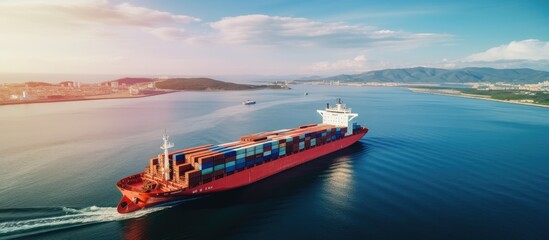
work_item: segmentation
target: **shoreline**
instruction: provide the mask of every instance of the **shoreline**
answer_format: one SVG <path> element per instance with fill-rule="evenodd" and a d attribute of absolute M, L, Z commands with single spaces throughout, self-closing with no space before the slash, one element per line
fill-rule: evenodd
<path fill-rule="evenodd" d="M 125 96 L 115 97 L 117 96 L 103 97 L 93 97 L 93 96 L 86 98 L 86 97 L 62 99 L 45 99 L 28 101 L 10 102 L 6 102 L 0 103 L 0 106 L 18 105 L 29 104 L 50 103 L 65 102 L 88 101 L 99 100 L 122 99 L 142 98 L 154 96 L 167 94 L 177 92 L 181 92 L 179 91 L 166 91 L 168 92 L 164 92 L 147 95 Z"/>
<path fill-rule="evenodd" d="M 242 90 L 227 90 L 223 89 L 193 90 L 169 90 L 162 92 L 147 95 L 125 96 L 108 96 L 104 97 L 94 96 L 76 98 L 58 99 L 44 99 L 27 101 L 9 102 L 0 102 L 0 106 L 19 105 L 27 104 L 50 103 L 64 102 L 83 101 L 99 100 L 120 99 L 124 99 L 141 98 L 154 96 L 161 95 L 178 92 L 213 92 L 236 91 L 246 91 L 269 90 L 290 90 L 290 88 L 287 89 L 283 88 L 273 88 L 265 87 L 267 88 L 262 88 Z"/>
<path fill-rule="evenodd" d="M 441 92 L 436 90 L 417 88 L 406 88 L 409 90 L 413 92 L 431 94 L 460 97 L 467 98 L 485 100 L 500 102 L 506 103 L 510 103 L 524 105 L 533 106 L 538 107 L 549 108 L 549 105 L 544 105 L 540 104 L 530 103 L 519 102 L 507 100 L 493 99 L 493 98 L 476 95 L 466 94 L 460 92 L 456 90 L 453 90 L 457 93 Z"/>

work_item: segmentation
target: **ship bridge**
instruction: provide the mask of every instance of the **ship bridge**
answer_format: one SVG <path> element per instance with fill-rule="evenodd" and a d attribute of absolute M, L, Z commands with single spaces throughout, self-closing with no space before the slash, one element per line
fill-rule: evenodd
<path fill-rule="evenodd" d="M 352 108 L 347 108 L 345 104 L 344 104 L 339 97 L 336 102 L 336 106 L 331 108 L 328 102 L 327 106 L 325 110 L 316 110 L 321 115 L 323 119 L 322 124 L 329 124 L 334 125 L 338 127 L 347 127 L 347 131 L 345 135 L 351 135 L 353 132 L 353 127 L 354 123 L 353 119 L 359 116 L 357 113 L 352 113 Z"/>

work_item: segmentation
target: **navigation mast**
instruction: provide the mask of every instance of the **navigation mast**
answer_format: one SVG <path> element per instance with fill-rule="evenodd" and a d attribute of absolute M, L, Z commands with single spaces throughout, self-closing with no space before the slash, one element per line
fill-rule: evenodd
<path fill-rule="evenodd" d="M 164 130 L 163 139 L 163 145 L 159 147 L 164 150 L 164 162 L 163 166 L 164 178 L 166 181 L 170 180 L 170 171 L 169 162 L 168 149 L 174 147 L 174 144 L 168 141 L 169 140 L 169 136 L 167 135 L 166 130 Z"/>

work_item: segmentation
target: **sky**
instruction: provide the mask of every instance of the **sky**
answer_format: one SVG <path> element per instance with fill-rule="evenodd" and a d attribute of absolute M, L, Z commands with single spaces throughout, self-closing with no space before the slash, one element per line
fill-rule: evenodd
<path fill-rule="evenodd" d="M 417 1 L 342 0 L 311 1 L 277 0 L 255 1 L 236 0 L 232 1 L 190 0 L 173 1 L 161 0 L 0 0 L 0 73 L 126 74 L 137 75 L 225 75 L 300 76 L 350 74 L 380 69 L 418 67 L 460 68 L 465 67 L 528 68 L 549 71 L 549 1 L 466 0 L 458 1 L 429 0 Z"/>

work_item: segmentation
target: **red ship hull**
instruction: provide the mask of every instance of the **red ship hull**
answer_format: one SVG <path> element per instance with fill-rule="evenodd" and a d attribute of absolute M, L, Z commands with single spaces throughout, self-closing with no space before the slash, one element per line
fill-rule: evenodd
<path fill-rule="evenodd" d="M 119 213 L 126 213 L 135 211 L 144 208 L 183 199 L 196 197 L 202 195 L 229 190 L 250 184 L 280 172 L 336 151 L 346 148 L 361 139 L 367 132 L 368 128 L 362 128 L 357 133 L 329 143 L 284 157 L 249 168 L 210 182 L 194 187 L 170 191 L 162 191 L 142 192 L 144 172 L 124 178 L 117 183 L 117 187 L 122 192 L 123 197 L 118 205 L 117 209 Z"/>

